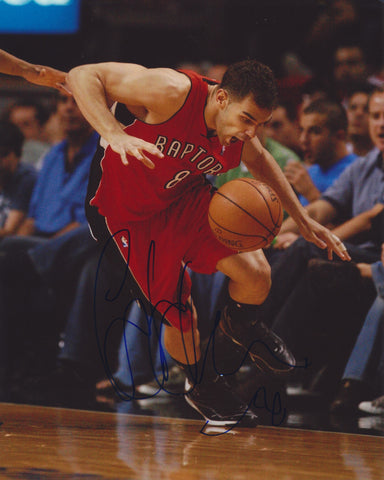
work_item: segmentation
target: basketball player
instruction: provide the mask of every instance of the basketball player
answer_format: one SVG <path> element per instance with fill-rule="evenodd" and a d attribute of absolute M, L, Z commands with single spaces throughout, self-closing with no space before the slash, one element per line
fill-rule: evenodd
<path fill-rule="evenodd" d="M 290 371 L 294 364 L 294 359 L 282 341 L 258 319 L 258 306 L 264 302 L 270 287 L 270 268 L 261 250 L 236 254 L 215 239 L 209 228 L 207 212 L 213 188 L 205 179 L 205 175 L 216 175 L 236 166 L 242 160 L 254 177 L 271 185 L 279 196 L 286 210 L 296 221 L 303 236 L 330 253 L 335 252 L 343 261 L 350 258 L 343 244 L 325 228 L 309 218 L 274 160 L 261 145 L 256 135 L 257 129 L 268 122 L 277 96 L 275 81 L 271 70 L 258 62 L 250 60 L 231 65 L 219 85 L 191 71 L 177 71 L 165 68 L 150 69 L 134 64 L 109 63 L 79 66 L 69 72 L 67 81 L 80 109 L 89 122 L 101 135 L 100 146 L 93 162 L 89 184 L 87 214 L 94 235 L 101 243 L 112 239 L 122 269 L 128 267 L 133 293 L 147 311 L 160 317 L 164 326 L 164 344 L 169 353 L 186 371 L 186 400 L 213 425 L 234 425 L 243 418 L 247 408 L 238 399 L 220 370 L 220 360 L 231 354 L 220 348 L 244 349 L 262 370 L 273 373 Z M 202 273 L 211 273 L 218 269 L 230 278 L 229 291 L 231 299 L 225 309 L 214 339 L 215 349 L 214 359 L 201 354 L 197 321 L 190 299 L 190 280 L 183 266 Z"/>
<path fill-rule="evenodd" d="M 68 92 L 64 86 L 65 82 L 65 73 L 50 67 L 32 64 L 16 57 L 0 49 L 0 73 L 16 76 L 19 76 L 32 83 L 43 86 L 55 88 L 64 93 L 68 94 Z"/>

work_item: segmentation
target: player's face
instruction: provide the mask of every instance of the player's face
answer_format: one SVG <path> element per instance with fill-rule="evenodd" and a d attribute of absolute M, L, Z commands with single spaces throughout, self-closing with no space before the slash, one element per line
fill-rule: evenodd
<path fill-rule="evenodd" d="M 359 135 L 363 136 L 368 135 L 368 95 L 362 92 L 358 92 L 352 95 L 348 103 L 347 111 L 348 123 L 348 133 L 351 135 Z"/>
<path fill-rule="evenodd" d="M 218 95 L 217 99 L 219 107 L 219 112 L 216 119 L 216 130 L 219 140 L 222 145 L 227 146 L 238 140 L 247 141 L 255 137 L 259 128 L 265 125 L 271 119 L 271 110 L 262 108 L 256 105 L 256 104 L 250 95 L 241 100 L 237 100 L 230 97 L 222 90 L 223 96 Z"/>
<path fill-rule="evenodd" d="M 369 102 L 369 129 L 371 138 L 375 146 L 382 152 L 384 152 L 384 93 L 374 93 Z"/>
<path fill-rule="evenodd" d="M 327 166 L 333 158 L 333 153 L 335 149 L 335 144 L 336 138 L 331 133 L 329 129 L 326 125 L 326 119 L 325 115 L 316 113 L 311 113 L 307 114 L 302 114 L 300 120 L 300 143 L 304 156 L 304 160 L 308 163 L 312 164 L 316 163 L 323 166 Z"/>

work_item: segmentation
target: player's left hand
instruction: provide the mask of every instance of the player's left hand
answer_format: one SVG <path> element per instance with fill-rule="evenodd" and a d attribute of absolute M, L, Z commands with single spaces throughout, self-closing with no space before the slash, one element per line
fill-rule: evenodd
<path fill-rule="evenodd" d="M 301 235 L 307 240 L 313 243 L 320 248 L 328 250 L 328 259 L 333 260 L 333 252 L 345 261 L 350 261 L 351 258 L 345 246 L 340 239 L 327 228 L 321 225 L 309 217 L 304 224 L 299 227 Z"/>

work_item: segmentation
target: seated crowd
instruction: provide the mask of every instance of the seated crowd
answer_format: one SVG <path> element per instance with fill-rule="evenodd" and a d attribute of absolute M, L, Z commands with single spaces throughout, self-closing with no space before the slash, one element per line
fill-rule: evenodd
<path fill-rule="evenodd" d="M 85 120 L 72 97 L 59 94 L 52 124 L 38 102 L 25 99 L 12 104 L 3 112 L 0 131 L 0 400 L 70 406 L 91 406 L 97 396 L 113 398 L 117 401 L 133 401 L 165 390 L 170 395 L 181 391 L 174 383 L 173 375 L 181 376 L 161 346 L 161 326 L 151 323 L 150 312 L 144 312 L 134 303 L 118 294 L 121 280 L 104 268 L 103 259 L 88 229 L 84 208 L 90 163 L 97 146 L 98 137 Z M 333 413 L 357 413 L 359 408 L 367 413 L 384 414 L 384 220 L 384 87 L 364 69 L 363 58 L 348 63 L 345 58 L 360 51 L 358 46 L 343 46 L 336 49 L 333 82 L 330 87 L 310 77 L 302 86 L 300 100 L 282 98 L 269 123 L 258 135 L 263 145 L 274 157 L 311 216 L 331 229 L 345 243 L 352 258 L 350 264 L 327 259 L 325 252 L 298 236 L 296 224 L 286 217 L 279 234 L 265 253 L 272 267 L 272 289 L 262 308 L 263 319 L 292 349 L 298 363 L 289 377 L 270 384 L 288 394 L 299 384 L 301 391 L 322 396 Z M 201 335 L 208 337 L 214 332 L 217 313 L 225 304 L 226 278 L 221 272 L 210 276 L 192 273 L 193 284 L 192 297 L 199 316 Z M 231 179 L 250 175 L 243 164 L 235 169 L 210 180 L 218 187 Z M 253 395 L 247 389 L 247 380 L 257 375 L 250 364 L 239 368 L 236 381 L 243 384 L 245 395 Z M 203 73 L 220 81 L 221 67 Z"/>

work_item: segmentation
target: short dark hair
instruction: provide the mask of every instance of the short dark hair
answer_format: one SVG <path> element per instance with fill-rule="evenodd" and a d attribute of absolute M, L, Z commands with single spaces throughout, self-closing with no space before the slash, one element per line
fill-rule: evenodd
<path fill-rule="evenodd" d="M 17 157 L 21 157 L 22 149 L 24 140 L 24 136 L 21 131 L 17 126 L 10 122 L 5 120 L 0 120 L 0 151 L 7 154 L 13 152 L 14 152 Z"/>
<path fill-rule="evenodd" d="M 41 103 L 33 99 L 28 97 L 24 97 L 17 100 L 11 103 L 7 108 L 3 117 L 4 119 L 9 120 L 12 110 L 16 108 L 23 107 L 31 108 L 35 109 L 36 114 L 36 118 L 40 125 L 44 125 L 47 121 L 49 117 L 49 112 L 47 108 Z"/>
<path fill-rule="evenodd" d="M 223 76 L 220 87 L 226 90 L 231 95 L 238 99 L 242 99 L 251 94 L 256 104 L 261 108 L 271 109 L 276 105 L 278 93 L 275 77 L 271 69 L 267 66 L 255 60 L 246 60 L 229 65 Z"/>
<path fill-rule="evenodd" d="M 347 100 L 348 100 L 353 96 L 358 93 L 364 93 L 369 96 L 372 92 L 374 89 L 374 85 L 371 84 L 367 82 L 360 82 L 362 83 L 358 83 L 354 84 L 348 92 L 347 96 Z"/>
<path fill-rule="evenodd" d="M 320 114 L 325 115 L 326 119 L 326 125 L 329 130 L 334 133 L 340 130 L 347 131 L 348 126 L 348 122 L 346 112 L 344 108 L 340 103 L 328 100 L 323 99 L 319 99 L 312 102 L 303 110 L 303 114 L 307 114 L 316 113 Z"/>

